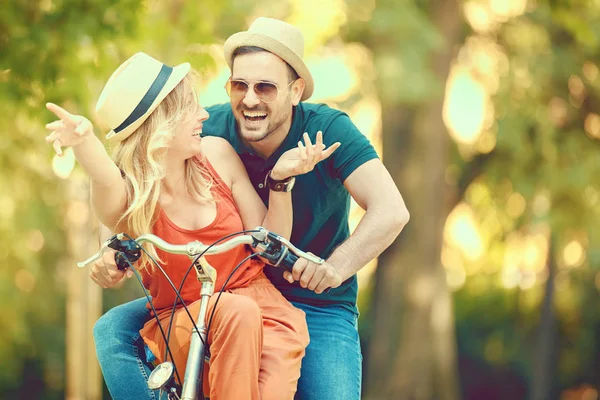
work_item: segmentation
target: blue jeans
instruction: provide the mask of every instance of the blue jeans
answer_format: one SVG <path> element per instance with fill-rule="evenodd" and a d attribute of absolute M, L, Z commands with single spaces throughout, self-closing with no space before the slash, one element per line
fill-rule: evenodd
<path fill-rule="evenodd" d="M 149 319 L 150 315 L 146 306 L 147 298 L 140 298 L 113 308 L 106 313 L 96 322 L 93 332 L 97 356 L 105 382 L 109 390 L 112 399 L 116 400 L 127 399 L 147 399 L 154 400 L 159 399 L 159 392 L 148 389 L 147 382 L 150 370 L 143 360 L 145 360 L 144 347 L 139 331 Z"/>
<path fill-rule="evenodd" d="M 310 343 L 306 350 L 295 400 L 359 400 L 361 389 L 361 374 L 362 358 L 357 327 L 358 314 L 340 306 L 317 307 L 300 303 L 292 303 L 305 312 L 310 336 Z M 150 317 L 146 306 L 146 298 L 141 298 L 111 309 L 98 320 L 94 328 L 94 337 L 98 358 L 106 384 L 113 399 L 158 399 L 158 392 L 149 391 L 146 384 L 149 370 L 144 361 L 143 342 L 138 332 Z"/>
<path fill-rule="evenodd" d="M 319 307 L 295 302 L 291 303 L 305 312 L 309 331 L 310 341 L 302 361 L 301 374 L 298 384 L 295 400 L 359 400 L 361 393 L 362 357 L 358 332 L 358 315 L 341 306 L 335 306 Z"/>

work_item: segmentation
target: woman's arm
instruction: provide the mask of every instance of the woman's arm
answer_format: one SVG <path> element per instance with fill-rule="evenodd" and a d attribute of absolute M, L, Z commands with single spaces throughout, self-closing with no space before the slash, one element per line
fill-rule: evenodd
<path fill-rule="evenodd" d="M 46 107 L 61 119 L 45 125 L 51 132 L 46 138 L 46 142 L 52 142 L 57 155 L 62 155 L 61 146 L 68 146 L 72 147 L 77 160 L 91 179 L 92 204 L 95 212 L 102 223 L 109 227 L 114 227 L 126 207 L 126 187 L 118 168 L 109 156 L 101 142 L 94 134 L 91 122 L 82 116 L 74 115 L 52 103 L 48 103 Z"/>
<path fill-rule="evenodd" d="M 228 142 L 221 138 L 213 137 L 204 137 L 203 142 L 203 152 L 220 175 L 230 187 L 235 201 L 241 216 L 245 229 L 252 229 L 257 226 L 261 226 L 282 236 L 289 239 L 291 235 L 293 220 L 291 192 L 277 192 L 270 189 L 269 198 L 269 207 L 267 211 L 262 201 L 256 192 L 238 155 Z M 341 145 L 336 143 L 325 150 L 322 140 L 322 134 L 318 133 L 317 138 L 317 143 L 313 145 L 307 135 L 304 136 L 305 145 L 299 143 L 299 147 L 289 150 L 281 156 L 275 165 L 271 173 L 272 179 L 281 180 L 311 171 L 317 163 L 327 158 Z"/>
<path fill-rule="evenodd" d="M 220 176 L 230 188 L 243 223 L 244 229 L 251 229 L 260 226 L 277 233 L 282 236 L 289 238 L 292 226 L 292 212 L 291 193 L 270 192 L 269 203 L 269 211 L 267 209 L 251 183 L 245 168 L 238 155 L 226 140 L 216 137 L 204 137 L 202 144 L 204 154 Z"/>

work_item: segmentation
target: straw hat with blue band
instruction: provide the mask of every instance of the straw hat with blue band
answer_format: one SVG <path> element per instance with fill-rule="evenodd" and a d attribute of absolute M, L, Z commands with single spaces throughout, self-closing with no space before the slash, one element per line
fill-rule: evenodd
<path fill-rule="evenodd" d="M 255 46 L 263 49 L 281 58 L 295 70 L 299 77 L 304 79 L 305 83 L 305 88 L 301 100 L 307 100 L 313 94 L 314 84 L 312 76 L 303 60 L 304 48 L 304 37 L 301 31 L 297 28 L 283 21 L 271 18 L 259 17 L 252 24 L 247 31 L 241 32 L 234 34 L 228 38 L 224 45 L 224 56 L 231 70 L 233 67 L 233 54 L 237 48 L 248 46 Z"/>
<path fill-rule="evenodd" d="M 184 63 L 175 67 L 168 66 L 144 53 L 140 52 L 134 55 L 120 66 L 112 75 L 103 89 L 96 106 L 96 111 L 99 117 L 113 129 L 105 137 L 110 141 L 122 141 L 132 134 L 135 130 L 139 128 L 160 103 L 182 80 L 190 70 L 190 63 Z"/>

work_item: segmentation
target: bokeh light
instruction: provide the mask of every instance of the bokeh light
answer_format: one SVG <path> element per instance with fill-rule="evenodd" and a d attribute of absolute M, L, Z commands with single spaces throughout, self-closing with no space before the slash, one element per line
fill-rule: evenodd
<path fill-rule="evenodd" d="M 474 261 L 482 257 L 484 250 L 484 246 L 472 209 L 465 203 L 461 203 L 455 207 L 448 217 L 446 223 L 444 230 L 444 237 L 446 241 L 460 249 L 464 257 L 469 260 Z"/>
<path fill-rule="evenodd" d="M 485 119 L 490 107 L 489 100 L 486 92 L 482 85 L 478 82 L 465 70 L 458 67 L 453 69 L 448 80 L 443 115 L 444 121 L 452 138 L 460 143 L 471 145 L 476 142 L 484 126 Z"/>
<path fill-rule="evenodd" d="M 52 162 L 52 168 L 56 176 L 62 179 L 67 179 L 71 174 L 75 166 L 76 160 L 72 148 L 64 148 L 62 156 L 54 155 Z"/>

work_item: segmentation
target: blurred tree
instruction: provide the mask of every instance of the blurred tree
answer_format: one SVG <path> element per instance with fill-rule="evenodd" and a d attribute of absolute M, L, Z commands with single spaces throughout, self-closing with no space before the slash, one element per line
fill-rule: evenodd
<path fill-rule="evenodd" d="M 94 118 L 93 105 L 105 81 L 116 66 L 137 51 L 145 51 L 171 64 L 189 60 L 199 70 L 211 68 L 213 53 L 207 44 L 246 26 L 245 19 L 251 8 L 250 1 L 236 1 L 237 8 L 228 2 L 206 1 L 141 2 L 136 0 L 36 1 L 17 0 L 2 4 L 0 18 L 0 127 L 3 137 L 0 147 L 0 261 L 0 298 L 6 310 L 0 317 L 0 389 L 6 398 L 64 398 L 65 382 L 65 297 L 68 278 L 74 268 L 72 256 L 69 252 L 66 227 L 86 220 L 89 208 L 77 198 L 86 198 L 86 193 L 69 194 L 69 185 L 55 176 L 78 180 L 83 178 L 77 168 L 72 175 L 73 157 L 50 160 L 52 150 L 43 140 L 46 133 L 43 124 L 53 119 L 43 106 L 48 100 Z M 138 290 L 105 292 L 107 307 L 140 295 Z M 100 137 L 106 128 L 97 120 Z M 41 384 L 35 391 L 30 382 L 38 380 Z"/>
<path fill-rule="evenodd" d="M 480 7 L 490 21 L 485 25 L 471 13 L 468 19 L 474 32 L 464 43 L 484 43 L 493 40 L 493 45 L 475 50 L 466 45 L 463 57 L 492 96 L 493 106 L 491 122 L 472 147 L 461 145 L 463 159 L 460 186 L 465 189 L 467 202 L 473 207 L 482 226 L 500 225 L 499 229 L 487 232 L 488 256 L 476 261 L 479 267 L 467 267 L 474 262 L 462 258 L 467 268 L 475 270 L 497 264 L 502 285 L 518 296 L 513 328 L 516 334 L 507 335 L 504 346 L 513 347 L 516 353 L 508 358 L 528 366 L 531 399 L 558 398 L 563 389 L 582 382 L 594 383 L 594 348 L 598 349 L 598 340 L 591 340 L 598 312 L 590 312 L 587 302 L 599 300 L 598 279 L 598 202 L 600 164 L 597 160 L 600 132 L 598 71 L 600 36 L 598 6 L 590 2 L 570 1 L 564 2 L 542 1 L 531 4 L 516 1 L 502 9 L 489 5 Z M 486 55 L 497 73 L 494 77 L 476 61 Z M 531 303 L 531 293 L 544 293 Z M 494 282 L 490 281 L 484 287 L 492 289 Z M 491 136 L 492 146 L 483 145 Z M 533 237 L 537 245 L 527 244 Z M 487 312 L 482 304 L 479 313 Z M 526 299 L 531 305 L 523 307 Z"/>
<path fill-rule="evenodd" d="M 378 74 L 376 84 L 382 107 L 383 161 L 400 187 L 411 215 L 411 221 L 401 236 L 379 259 L 370 314 L 365 390 L 367 399 L 459 399 L 459 393 L 452 304 L 440 260 L 443 225 L 450 208 L 448 190 L 444 177 L 449 162 L 450 140 L 442 119 L 444 86 L 461 37 L 462 18 L 457 3 L 453 0 L 419 1 L 384 1 L 378 1 L 369 18 L 365 18 L 363 2 L 349 2 L 351 16 L 355 15 L 358 20 L 348 19 L 347 40 L 363 42 L 373 53 Z"/>
<path fill-rule="evenodd" d="M 435 398 L 456 395 L 452 389 L 440 394 L 430 380 L 436 370 L 431 368 L 435 346 L 442 342 L 447 350 L 452 348 L 451 313 L 435 309 L 436 299 L 444 299 L 446 277 L 456 282 L 456 298 L 461 365 L 464 397 L 479 398 L 469 375 L 468 359 L 474 356 L 498 370 L 508 367 L 515 373 L 503 383 L 487 381 L 496 398 L 523 398 L 527 391 L 522 382 L 527 378 L 533 398 L 555 398 L 566 386 L 598 380 L 596 371 L 598 340 L 593 340 L 599 313 L 583 305 L 598 300 L 599 284 L 597 238 L 599 191 L 597 175 L 600 165 L 595 156 L 600 136 L 600 116 L 597 111 L 599 11 L 593 2 L 464 1 L 446 8 L 447 2 L 349 2 L 348 40 L 362 41 L 372 50 L 378 67 L 379 96 L 383 106 L 384 161 L 398 182 L 412 214 L 411 222 L 399 239 L 379 260 L 367 334 L 368 345 L 366 393 L 374 398 Z M 459 223 L 473 225 L 465 211 L 473 212 L 475 236 L 459 228 L 442 237 L 448 209 L 457 205 Z M 450 94 L 450 111 L 441 108 L 442 86 L 448 76 L 457 89 Z M 446 323 L 445 342 L 432 336 L 441 326 Z M 450 147 L 442 117 L 457 145 Z M 450 355 L 445 371 L 453 368 L 455 362 Z M 443 271 L 439 262 L 442 248 L 445 253 Z"/>
<path fill-rule="evenodd" d="M 449 273 L 461 272 L 455 296 L 462 357 L 477 355 L 496 368 L 510 367 L 529 382 L 529 394 L 532 399 L 558 398 L 564 389 L 578 384 L 597 382 L 595 355 L 600 347 L 594 334 L 598 313 L 585 305 L 599 300 L 598 243 L 599 162 L 596 155 L 600 133 L 600 119 L 597 112 L 599 82 L 598 78 L 599 10 L 594 3 L 575 1 L 559 2 L 547 1 L 531 2 L 514 0 L 503 2 L 464 2 L 463 11 L 472 29 L 459 52 L 458 63 L 489 97 L 482 128 L 469 140 L 457 138 L 458 150 L 449 171 L 453 171 L 461 200 L 473 211 L 480 251 L 474 256 L 467 238 L 456 238 L 463 246 L 449 245 L 446 267 Z M 460 112 L 475 118 L 476 111 L 465 94 Z"/>
<path fill-rule="evenodd" d="M 43 140 L 45 133 L 42 122 L 48 122 L 50 116 L 44 113 L 44 103 L 49 100 L 64 104 L 67 99 L 73 111 L 87 113 L 89 103 L 88 82 L 97 74 L 106 74 L 111 55 L 97 50 L 118 32 L 130 31 L 136 27 L 136 13 L 141 6 L 137 1 L 50 2 L 13 1 L 4 3 L 0 15 L 0 102 L 3 106 L 0 112 L 0 131 L 4 132 L 0 152 L 0 261 L 5 267 L 0 270 L 0 299 L 8 312 L 0 315 L 1 337 L 0 356 L 3 361 L 0 366 L 0 387 L 5 398 L 64 398 L 64 357 L 65 291 L 70 257 L 66 250 L 65 222 L 83 210 L 67 208 L 66 187 L 53 173 L 49 156 L 51 151 Z M 69 174 L 69 162 L 57 168 Z"/>

